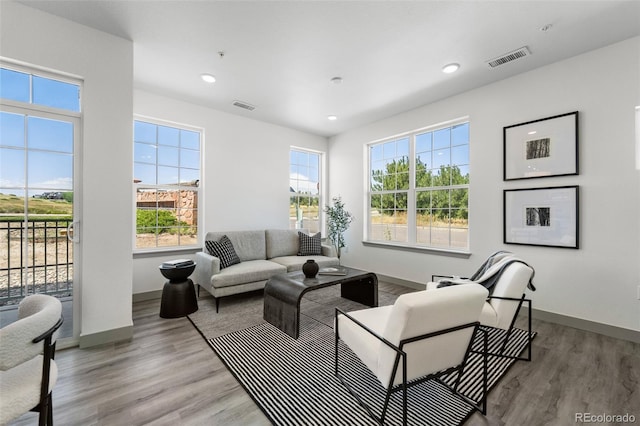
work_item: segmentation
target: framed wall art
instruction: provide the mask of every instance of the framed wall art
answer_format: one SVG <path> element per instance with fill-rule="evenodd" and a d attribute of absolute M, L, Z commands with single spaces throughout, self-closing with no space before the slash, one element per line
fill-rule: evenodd
<path fill-rule="evenodd" d="M 502 178 L 506 181 L 511 180 L 568 175 L 575 175 L 579 174 L 578 165 L 578 111 L 509 126 L 503 128 L 504 174 Z"/>
<path fill-rule="evenodd" d="M 508 244 L 532 245 L 579 249 L 579 186 L 573 186 L 503 190 L 503 208 L 504 226 L 503 243 Z"/>

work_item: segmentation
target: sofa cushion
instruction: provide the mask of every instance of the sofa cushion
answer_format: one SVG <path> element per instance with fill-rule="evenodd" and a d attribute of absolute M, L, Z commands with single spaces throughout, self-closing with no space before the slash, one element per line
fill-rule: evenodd
<path fill-rule="evenodd" d="M 296 255 L 298 251 L 299 243 L 298 231 L 306 232 L 306 230 L 284 229 L 268 229 L 265 231 L 266 245 L 266 258 L 269 259 L 282 256 L 287 256 Z"/>
<path fill-rule="evenodd" d="M 233 246 L 238 256 L 242 262 L 259 259 L 266 259 L 265 236 L 265 230 L 256 230 L 254 231 L 239 231 L 217 232 L 208 232 L 204 240 L 219 240 L 222 236 L 227 235 Z"/>
<path fill-rule="evenodd" d="M 299 240 L 298 256 L 307 256 L 322 255 L 322 251 L 321 236 L 319 232 L 313 235 L 308 235 L 302 232 L 298 232 Z"/>
<path fill-rule="evenodd" d="M 302 269 L 302 265 L 309 259 L 312 259 L 318 264 L 320 268 L 325 267 L 331 266 L 335 266 L 339 265 L 339 260 L 337 257 L 317 256 L 310 256 L 304 257 L 295 255 L 293 256 L 283 256 L 275 258 L 269 259 L 272 262 L 274 262 L 284 266 L 287 268 L 287 272 L 298 271 Z"/>
<path fill-rule="evenodd" d="M 266 260 L 254 260 L 252 261 L 244 261 L 221 270 L 220 273 L 212 276 L 211 281 L 212 285 L 217 288 L 225 287 L 260 281 L 265 281 L 275 274 L 287 272 L 285 266 Z"/>
<path fill-rule="evenodd" d="M 235 264 L 237 264 L 241 262 L 237 254 L 236 253 L 232 243 L 225 234 L 219 241 L 205 241 L 205 245 L 210 254 L 220 259 L 220 268 L 223 269 Z"/>

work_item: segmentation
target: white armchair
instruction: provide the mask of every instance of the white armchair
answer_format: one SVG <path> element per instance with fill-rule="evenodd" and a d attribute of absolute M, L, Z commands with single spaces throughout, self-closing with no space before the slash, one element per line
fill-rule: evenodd
<path fill-rule="evenodd" d="M 498 252 L 498 257 L 494 258 L 490 257 L 476 273 L 470 278 L 466 278 L 435 281 L 434 275 L 431 282 L 427 283 L 427 289 L 433 289 L 443 285 L 475 282 L 490 288 L 490 294 L 482 310 L 479 321 L 482 325 L 506 330 L 504 341 L 498 354 L 502 354 L 507 344 L 519 312 L 524 302 L 528 306 L 528 327 L 529 341 L 527 358 L 517 358 L 531 361 L 531 316 L 532 304 L 531 300 L 526 298 L 525 289 L 536 290 L 531 282 L 534 275 L 533 268 L 509 252 Z"/>
<path fill-rule="evenodd" d="M 471 349 L 471 344 L 479 325 L 478 319 L 488 294 L 485 288 L 475 283 L 438 289 L 410 293 L 399 296 L 394 305 L 367 309 L 346 313 L 336 309 L 335 328 L 336 337 L 335 348 L 335 374 L 362 405 L 366 406 L 348 385 L 339 368 L 339 339 L 344 342 L 376 376 L 386 391 L 385 402 L 379 419 L 369 408 L 369 414 L 382 425 L 386 416 L 391 393 L 398 391 L 403 391 L 403 422 L 407 425 L 407 387 L 457 371 L 459 382 Z M 457 392 L 458 381 L 452 391 L 482 413 L 486 413 L 486 337 L 485 333 L 483 396 L 479 405 Z"/>
<path fill-rule="evenodd" d="M 57 380 L 58 372 L 56 364 L 53 360 L 55 352 L 56 332 L 62 323 L 62 307 L 59 300 L 51 296 L 40 294 L 25 297 L 18 307 L 18 320 L 0 329 L 0 424 L 3 425 L 29 411 L 39 411 L 39 425 L 53 425 L 51 392 Z"/>

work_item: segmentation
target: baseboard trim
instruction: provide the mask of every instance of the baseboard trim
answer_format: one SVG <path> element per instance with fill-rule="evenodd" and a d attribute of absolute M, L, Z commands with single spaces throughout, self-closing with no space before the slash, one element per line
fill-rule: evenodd
<path fill-rule="evenodd" d="M 139 302 L 156 299 L 161 299 L 162 294 L 162 290 L 157 290 L 153 291 L 133 294 L 132 300 L 135 304 L 135 302 Z"/>
<path fill-rule="evenodd" d="M 133 336 L 133 325 L 129 326 L 86 335 L 81 335 L 79 339 L 79 347 L 82 349 L 105 344 L 132 340 Z"/>
<path fill-rule="evenodd" d="M 640 331 L 599 323 L 592 321 L 568 316 L 541 310 L 533 308 L 531 316 L 535 319 L 578 329 L 636 343 L 640 343 Z M 425 284 L 418 283 L 380 274 L 377 274 L 379 281 L 383 281 L 419 290 L 425 290 Z M 526 309 L 521 309 L 522 315 L 527 315 Z"/>
<path fill-rule="evenodd" d="M 640 331 L 599 323 L 592 321 L 568 316 L 551 312 L 535 309 L 532 309 L 532 317 L 535 319 L 596 333 L 611 337 L 636 343 L 640 343 Z M 525 315 L 526 317 L 526 310 L 523 310 Z"/>
<path fill-rule="evenodd" d="M 390 283 L 407 287 L 418 290 L 425 290 L 427 285 L 415 282 L 394 277 L 388 276 L 381 274 L 376 274 L 379 281 L 389 282 Z"/>

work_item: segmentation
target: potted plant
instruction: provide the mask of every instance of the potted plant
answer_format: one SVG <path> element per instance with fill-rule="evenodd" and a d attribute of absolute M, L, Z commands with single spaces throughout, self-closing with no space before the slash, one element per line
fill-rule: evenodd
<path fill-rule="evenodd" d="M 345 208 L 340 196 L 332 198 L 332 206 L 326 205 L 324 211 L 327 215 L 328 232 L 327 237 L 336 249 L 338 259 L 340 259 L 341 253 L 341 248 L 345 247 L 344 233 L 348 228 L 354 217 Z"/>

